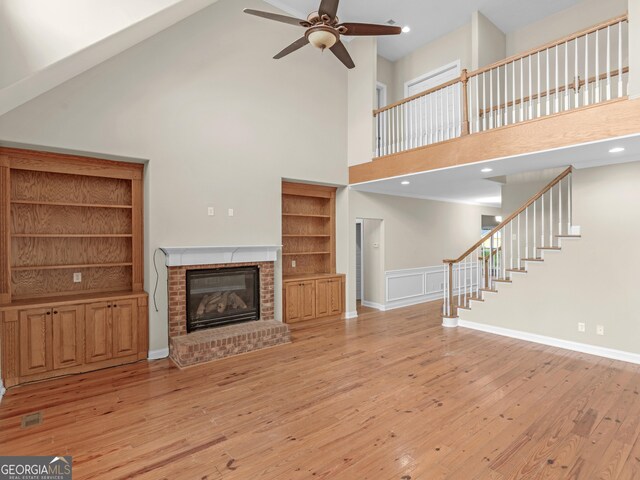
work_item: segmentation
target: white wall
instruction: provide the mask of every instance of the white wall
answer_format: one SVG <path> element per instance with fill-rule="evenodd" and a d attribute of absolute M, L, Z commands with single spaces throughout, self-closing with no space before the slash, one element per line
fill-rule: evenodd
<path fill-rule="evenodd" d="M 472 69 L 478 69 L 506 58 L 506 35 L 486 17 L 480 11 L 475 11 L 472 17 Z"/>
<path fill-rule="evenodd" d="M 508 32 L 506 38 L 506 50 L 507 56 L 518 54 L 590 27 L 625 13 L 627 9 L 627 2 L 632 3 L 636 0 L 583 0 L 574 6 L 564 10 L 512 32 Z"/>
<path fill-rule="evenodd" d="M 361 37 L 349 42 L 348 49 L 357 67 L 348 71 L 348 159 L 349 165 L 355 165 L 372 161 L 374 146 L 374 120 L 372 115 L 376 102 L 377 50 L 376 38 L 372 37 Z"/>
<path fill-rule="evenodd" d="M 363 219 L 363 249 L 364 291 L 363 302 L 373 303 L 379 305 L 384 305 L 384 276 L 385 254 L 385 235 L 383 221 L 379 219 Z"/>
<path fill-rule="evenodd" d="M 383 57 L 379 56 L 377 58 L 377 81 L 387 86 L 387 104 L 393 103 L 401 99 L 395 97 L 396 92 L 395 85 L 394 72 L 395 64 Z"/>
<path fill-rule="evenodd" d="M 102 0 L 3 0 L 0 5 L 0 89 L 30 75 L 43 68 L 161 10 L 179 2 L 181 0 L 110 0 L 106 2 Z"/>
<path fill-rule="evenodd" d="M 640 266 L 640 215 L 636 206 L 640 204 L 640 162 L 575 171 L 573 181 L 574 224 L 581 226 L 582 239 L 575 241 L 565 241 L 561 252 L 546 254 L 544 264 L 530 266 L 531 273 L 516 279 L 512 285 L 503 286 L 495 297 L 463 314 L 464 319 L 486 325 L 639 354 L 640 323 L 637 305 L 638 273 Z M 605 336 L 596 334 L 596 325 L 604 325 Z M 586 323 L 586 333 L 578 333 L 578 322 Z"/>
<path fill-rule="evenodd" d="M 632 99 L 640 97 L 640 2 L 636 0 L 628 0 L 628 9 L 630 30 L 629 31 L 629 63 L 630 67 L 629 84 L 629 95 Z"/>
<path fill-rule="evenodd" d="M 296 30 L 242 14 L 242 8 L 266 8 L 262 1 L 223 0 L 30 102 L 0 117 L 0 140 L 110 155 L 149 159 L 146 175 L 146 283 L 148 291 L 155 279 L 152 261 L 153 251 L 159 246 L 281 244 L 280 195 L 281 177 L 342 185 L 347 183 L 347 71 L 337 59 L 308 47 L 276 62 L 271 56 L 300 36 Z M 167 346 L 166 282 L 163 270 L 158 291 L 159 312 L 150 310 L 150 349 L 156 350 Z M 340 190 L 337 203 L 338 271 L 345 271 L 348 264 L 348 222 L 347 195 Z M 206 206 L 216 206 L 216 217 L 207 217 Z M 276 283 L 277 306 L 281 304 L 280 282 Z M 235 217 L 225 217 L 226 208 L 235 208 Z"/>

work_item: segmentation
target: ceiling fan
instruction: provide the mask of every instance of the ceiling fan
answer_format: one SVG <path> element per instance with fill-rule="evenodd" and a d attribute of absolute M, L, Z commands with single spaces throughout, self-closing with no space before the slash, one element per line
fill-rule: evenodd
<path fill-rule="evenodd" d="M 274 56 L 274 59 L 279 59 L 301 48 L 309 43 L 322 50 L 329 48 L 334 54 L 347 68 L 352 69 L 355 65 L 345 46 L 340 39 L 341 35 L 352 36 L 365 36 L 396 35 L 402 32 L 402 28 L 394 26 L 359 23 L 340 23 L 337 14 L 339 0 L 321 0 L 318 11 L 310 13 L 306 20 L 257 10 L 245 9 L 245 13 L 276 21 L 306 28 L 304 36 L 293 43 Z"/>

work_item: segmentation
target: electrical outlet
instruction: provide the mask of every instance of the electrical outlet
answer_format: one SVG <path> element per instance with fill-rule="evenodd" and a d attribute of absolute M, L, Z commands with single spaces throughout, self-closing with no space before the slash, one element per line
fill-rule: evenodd
<path fill-rule="evenodd" d="M 208 207 L 208 216 L 214 216 L 215 214 L 215 212 L 214 207 Z"/>
<path fill-rule="evenodd" d="M 292 268 L 296 268 L 296 261 L 294 260 L 292 260 L 291 264 Z"/>
<path fill-rule="evenodd" d="M 233 208 L 229 208 L 228 211 L 228 215 L 229 217 L 233 217 L 234 215 L 234 210 Z"/>
<path fill-rule="evenodd" d="M 604 332 L 604 326 L 602 325 L 597 325 L 597 327 L 596 331 L 597 335 L 601 335 L 602 337 L 605 333 Z"/>
<path fill-rule="evenodd" d="M 73 282 L 76 283 L 80 283 L 82 280 L 82 273 L 80 272 L 75 272 L 73 275 Z"/>
<path fill-rule="evenodd" d="M 578 331 L 583 333 L 586 332 L 586 324 L 581 322 L 579 323 L 578 324 Z"/>

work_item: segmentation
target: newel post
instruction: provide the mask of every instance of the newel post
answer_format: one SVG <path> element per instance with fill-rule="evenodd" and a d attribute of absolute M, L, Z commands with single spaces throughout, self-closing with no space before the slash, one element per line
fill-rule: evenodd
<path fill-rule="evenodd" d="M 468 93 L 468 82 L 469 78 L 467 69 L 463 69 L 461 74 L 462 92 L 463 119 L 462 124 L 462 135 L 467 135 L 470 133 L 469 126 L 469 116 Z"/>

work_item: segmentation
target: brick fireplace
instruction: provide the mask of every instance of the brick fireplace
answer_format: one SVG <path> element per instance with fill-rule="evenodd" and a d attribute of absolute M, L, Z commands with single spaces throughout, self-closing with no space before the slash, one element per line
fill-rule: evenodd
<path fill-rule="evenodd" d="M 164 248 L 168 273 L 168 309 L 170 358 L 180 367 L 192 365 L 290 342 L 290 338 L 288 326 L 274 319 L 274 264 L 276 257 L 277 247 L 193 247 L 189 248 Z M 188 332 L 187 321 L 189 305 L 187 299 L 187 276 L 206 271 L 224 272 L 227 268 L 234 272 L 243 267 L 257 267 L 259 282 L 259 319 Z"/>

